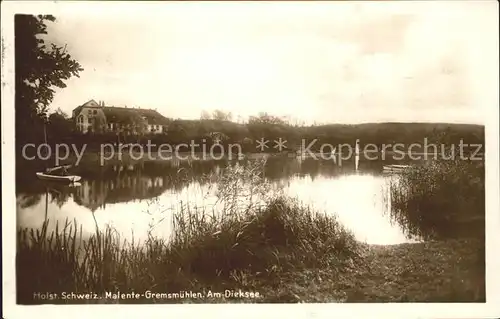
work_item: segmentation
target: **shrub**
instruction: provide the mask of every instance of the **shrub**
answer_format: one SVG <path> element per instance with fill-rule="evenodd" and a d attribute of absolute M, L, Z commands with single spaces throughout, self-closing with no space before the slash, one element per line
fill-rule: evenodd
<path fill-rule="evenodd" d="M 485 199 L 484 174 L 484 162 L 456 159 L 458 160 L 437 160 L 404 172 L 399 179 L 392 182 L 390 191 L 393 211 L 393 217 L 408 228 L 408 232 L 412 235 L 427 238 L 444 238 L 466 236 L 484 236 Z"/>
<path fill-rule="evenodd" d="M 270 190 L 262 174 L 262 161 L 244 167 L 237 165 L 228 166 L 218 178 L 217 195 L 223 204 L 221 210 L 198 209 L 182 204 L 173 216 L 173 233 L 170 239 L 150 237 L 143 243 L 122 241 L 118 233 L 109 227 L 103 230 L 96 229 L 96 233 L 84 240 L 75 220 L 72 224 L 67 222 L 62 229 L 57 228 L 51 234 L 47 233 L 49 220 L 45 222 L 41 230 L 25 229 L 18 230 L 17 275 L 18 301 L 22 303 L 33 303 L 33 293 L 38 291 L 69 292 L 137 291 L 154 290 L 164 292 L 204 289 L 208 287 L 239 288 L 253 288 L 260 282 L 279 283 L 281 278 L 287 274 L 305 269 L 320 268 L 341 272 L 360 260 L 360 247 L 351 234 L 332 216 L 316 212 L 281 194 Z"/>

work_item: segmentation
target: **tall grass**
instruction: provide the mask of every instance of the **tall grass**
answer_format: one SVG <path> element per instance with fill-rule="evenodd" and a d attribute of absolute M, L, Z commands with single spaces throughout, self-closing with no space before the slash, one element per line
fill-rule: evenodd
<path fill-rule="evenodd" d="M 403 173 L 391 186 L 390 190 L 393 216 L 400 224 L 404 226 L 411 235 L 428 239 L 475 236 L 484 236 L 485 196 L 484 177 L 485 179 L 484 162 L 459 159 L 451 160 L 436 160 L 414 168 Z"/>
<path fill-rule="evenodd" d="M 224 203 L 222 211 L 209 213 L 205 211 L 184 206 L 173 214 L 173 232 L 170 240 L 150 236 L 144 243 L 126 242 L 112 228 L 98 229 L 89 239 L 82 239 L 82 232 L 75 220 L 47 234 L 48 220 L 40 230 L 22 229 L 18 231 L 17 276 L 18 303 L 34 303 L 33 292 L 67 292 L 139 291 L 178 292 L 182 290 L 199 290 L 219 288 L 230 289 L 256 288 L 264 282 L 279 283 L 282 276 L 301 269 L 322 268 L 334 269 L 340 272 L 358 262 L 361 249 L 351 233 L 345 230 L 333 216 L 318 213 L 279 193 L 270 193 L 261 169 L 252 165 L 244 169 L 238 166 L 228 167 L 220 176 L 217 193 Z M 249 181 L 244 188 L 240 183 L 242 177 Z M 253 198 L 258 198 L 257 204 L 253 204 Z"/>

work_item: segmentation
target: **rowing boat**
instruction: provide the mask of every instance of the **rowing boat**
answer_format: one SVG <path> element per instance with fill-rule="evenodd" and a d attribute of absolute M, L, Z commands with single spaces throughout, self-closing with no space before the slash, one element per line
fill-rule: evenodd
<path fill-rule="evenodd" d="M 68 174 L 67 170 L 73 165 L 61 165 L 63 166 L 58 166 L 51 168 L 46 168 L 44 172 L 36 172 L 36 175 L 39 179 L 48 181 L 61 182 L 70 183 L 74 183 L 80 180 L 81 178 L 80 176 Z M 44 121 L 44 136 L 45 144 L 47 144 L 47 139 L 46 124 Z"/>
<path fill-rule="evenodd" d="M 60 166 L 52 168 L 46 169 L 45 172 L 37 172 L 36 175 L 38 178 L 43 180 L 50 181 L 59 182 L 74 183 L 80 180 L 81 178 L 80 176 L 68 174 L 67 169 L 71 167 L 71 165 L 67 165 L 65 166 Z"/>
<path fill-rule="evenodd" d="M 36 175 L 39 179 L 53 181 L 55 181 L 73 183 L 78 181 L 81 180 L 81 177 L 76 175 L 71 175 L 63 176 L 53 175 L 41 172 L 37 172 Z"/>

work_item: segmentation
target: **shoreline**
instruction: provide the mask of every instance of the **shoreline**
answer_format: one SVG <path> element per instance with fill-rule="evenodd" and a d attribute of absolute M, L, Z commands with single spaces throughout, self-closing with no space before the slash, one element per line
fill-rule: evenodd
<path fill-rule="evenodd" d="M 120 288 L 119 293 L 134 295 L 130 298 L 122 298 L 113 290 L 104 290 L 113 294 L 112 298 L 96 298 L 98 292 L 79 292 L 79 294 L 88 294 L 91 298 L 82 301 L 77 298 L 59 299 L 52 296 L 51 300 L 25 301 L 19 300 L 20 304 L 104 304 L 197 303 L 292 303 L 312 302 L 319 303 L 331 302 L 335 303 L 378 302 L 485 302 L 485 286 L 484 241 L 472 238 L 463 238 L 450 240 L 388 245 L 365 244 L 361 262 L 341 270 L 315 268 L 283 273 L 277 281 L 264 279 L 255 274 L 247 274 L 247 282 L 251 283 L 249 287 L 221 281 L 220 286 L 207 286 L 196 284 L 191 287 L 185 287 L 177 292 L 168 292 L 152 289 L 147 290 L 150 297 L 146 298 L 142 292 L 132 287 L 128 290 Z M 237 293 L 227 298 L 214 293 L 227 290 L 237 292 L 242 291 L 247 295 L 239 297 Z M 180 297 L 175 295 L 187 291 L 197 295 L 191 299 L 189 294 Z M 161 294 L 165 298 L 153 298 Z M 207 291 L 213 292 L 211 296 Z"/>

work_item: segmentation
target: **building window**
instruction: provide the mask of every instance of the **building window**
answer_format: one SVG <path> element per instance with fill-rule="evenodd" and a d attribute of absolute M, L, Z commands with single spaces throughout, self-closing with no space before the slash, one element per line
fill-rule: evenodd
<path fill-rule="evenodd" d="M 94 110 L 93 113 L 95 115 L 97 115 L 97 110 Z"/>

